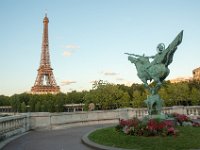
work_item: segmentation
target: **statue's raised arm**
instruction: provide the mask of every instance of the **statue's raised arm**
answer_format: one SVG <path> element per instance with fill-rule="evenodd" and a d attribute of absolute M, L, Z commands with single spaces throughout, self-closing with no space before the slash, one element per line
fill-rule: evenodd
<path fill-rule="evenodd" d="M 130 56 L 140 57 L 144 57 L 144 54 L 143 56 L 141 55 L 134 54 L 132 53 L 133 54 L 127 53 L 123 53 L 126 54 Z"/>
<path fill-rule="evenodd" d="M 140 58 L 149 58 L 147 59 L 152 58 L 156 57 L 154 56 L 145 56 L 145 54 L 141 55 L 134 54 L 132 53 L 133 54 L 129 53 L 123 53 L 129 55 L 130 56 L 134 56 Z"/>

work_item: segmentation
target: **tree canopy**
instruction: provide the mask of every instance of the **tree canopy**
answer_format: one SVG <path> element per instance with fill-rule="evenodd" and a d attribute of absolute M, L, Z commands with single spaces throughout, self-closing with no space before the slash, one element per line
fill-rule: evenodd
<path fill-rule="evenodd" d="M 61 112 L 65 111 L 64 104 L 85 104 L 85 110 L 89 110 L 88 109 L 89 104 L 93 103 L 96 110 L 104 110 L 120 108 L 127 107 L 146 107 L 144 101 L 147 97 L 149 93 L 145 88 L 143 84 L 132 84 L 132 86 L 128 86 L 121 84 L 116 85 L 99 80 L 93 84 L 93 88 L 89 91 L 72 91 L 68 93 L 61 93 L 54 95 L 50 94 L 40 95 L 36 95 L 25 93 L 19 94 L 15 94 L 9 97 L 9 96 L 0 95 L 0 106 L 12 106 L 12 110 L 15 112 L 28 112 L 26 111 L 35 112 Z M 163 85 L 159 91 L 160 96 L 164 100 L 165 106 L 182 105 L 200 105 L 200 82 L 194 81 L 187 82 L 171 83 L 167 80 Z"/>

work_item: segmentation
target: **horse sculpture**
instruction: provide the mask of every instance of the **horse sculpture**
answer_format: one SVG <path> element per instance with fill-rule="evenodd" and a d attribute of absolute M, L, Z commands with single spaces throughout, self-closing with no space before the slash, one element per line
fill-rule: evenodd
<path fill-rule="evenodd" d="M 163 43 L 158 44 L 157 49 L 158 53 L 154 56 L 149 56 L 124 53 L 129 55 L 128 60 L 135 64 L 137 70 L 137 74 L 138 76 L 144 84 L 147 89 L 149 90 L 150 94 L 150 95 L 145 102 L 147 105 L 148 110 L 149 114 L 155 113 L 156 114 L 160 114 L 161 112 L 162 105 L 163 101 L 158 94 L 158 91 L 164 79 L 168 76 L 170 71 L 168 67 L 168 65 L 172 63 L 173 57 L 178 45 L 182 42 L 183 32 L 182 30 L 176 37 L 169 45 L 166 49 Z M 149 86 L 147 81 L 151 81 L 153 80 L 156 84 L 154 87 L 150 86 Z M 154 59 L 150 63 L 149 59 Z"/>
<path fill-rule="evenodd" d="M 135 64 L 137 70 L 137 74 L 138 76 L 145 85 L 146 86 L 148 86 L 147 80 L 151 80 L 155 81 L 159 86 L 165 78 L 169 75 L 170 70 L 168 69 L 168 65 L 172 62 L 173 58 L 173 56 L 176 50 L 178 45 L 182 42 L 183 32 L 182 30 L 177 36 L 165 50 L 165 48 L 163 43 L 160 43 L 157 47 L 157 49 L 158 53 L 154 56 L 150 56 L 150 57 L 143 55 L 138 55 L 126 53 L 124 53 L 129 55 L 128 60 Z M 154 60 L 151 62 L 150 63 L 149 58 L 153 58 Z"/>
<path fill-rule="evenodd" d="M 148 87 L 148 83 L 147 82 L 148 80 L 152 81 L 153 80 L 159 85 L 160 85 L 162 81 L 166 78 L 170 71 L 167 66 L 166 66 L 163 64 L 159 64 L 151 65 L 148 58 L 143 56 L 141 57 L 135 58 L 130 56 L 129 55 L 128 60 L 135 64 L 136 68 L 138 73 L 137 72 L 138 77 L 139 77 L 146 87 Z"/>

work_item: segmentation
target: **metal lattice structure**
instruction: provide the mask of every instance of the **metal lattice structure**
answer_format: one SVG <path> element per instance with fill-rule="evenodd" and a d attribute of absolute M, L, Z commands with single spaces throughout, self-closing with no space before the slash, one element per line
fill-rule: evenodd
<path fill-rule="evenodd" d="M 42 47 L 41 56 L 40 65 L 38 70 L 37 70 L 38 72 L 35 83 L 31 90 L 31 93 L 36 94 L 45 94 L 50 93 L 55 94 L 60 92 L 60 88 L 61 87 L 57 86 L 53 73 L 53 69 L 51 68 L 50 59 L 49 49 L 48 32 L 48 26 L 49 20 L 47 16 L 46 14 L 43 20 L 43 26 L 44 24 L 43 31 Z"/>

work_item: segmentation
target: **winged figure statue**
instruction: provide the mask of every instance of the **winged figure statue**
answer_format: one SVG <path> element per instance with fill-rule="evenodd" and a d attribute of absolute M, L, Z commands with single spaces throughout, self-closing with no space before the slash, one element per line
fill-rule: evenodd
<path fill-rule="evenodd" d="M 159 86 L 161 84 L 164 79 L 168 76 L 170 71 L 168 67 L 172 62 L 173 60 L 173 56 L 178 46 L 182 41 L 183 33 L 183 29 L 169 45 L 165 50 L 165 45 L 162 43 L 158 44 L 157 49 L 157 53 L 155 56 L 151 56 L 139 55 L 126 53 L 124 53 L 129 55 L 128 58 L 128 60 L 135 64 L 136 68 L 138 73 L 137 74 L 138 76 L 145 85 L 148 86 L 147 80 L 153 81 L 152 80 L 156 82 Z M 149 59 L 153 59 L 150 63 L 150 60 Z"/>

